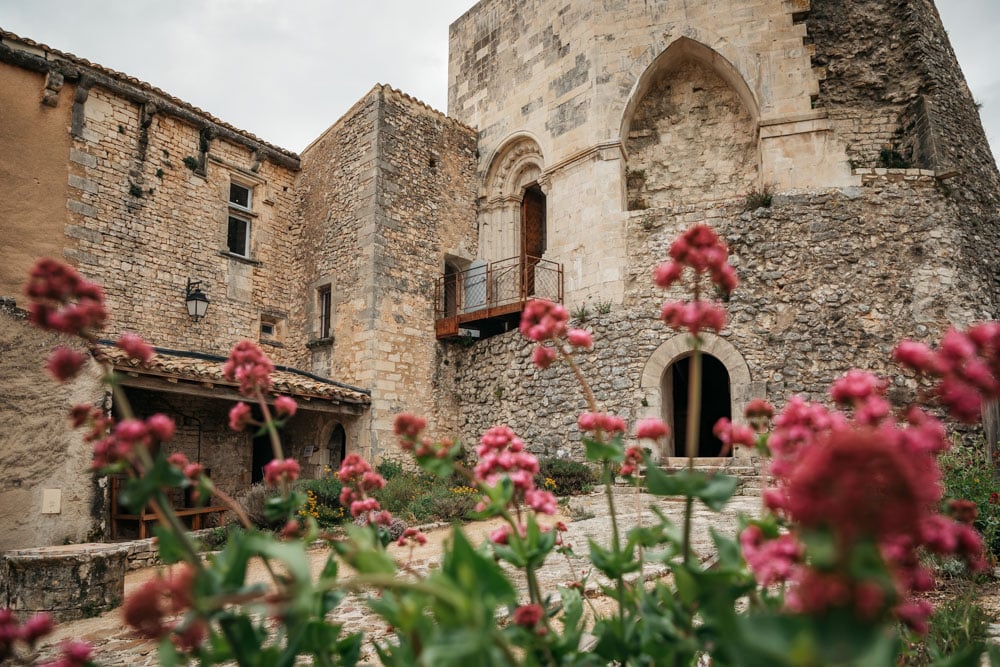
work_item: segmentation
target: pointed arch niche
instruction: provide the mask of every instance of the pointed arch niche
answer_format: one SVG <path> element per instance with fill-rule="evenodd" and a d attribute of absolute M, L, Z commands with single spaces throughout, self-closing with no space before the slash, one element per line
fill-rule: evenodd
<path fill-rule="evenodd" d="M 518 135 L 505 142 L 495 153 L 486 176 L 483 195 L 485 200 L 479 238 L 480 257 L 488 262 L 519 256 L 526 253 L 525 243 L 531 245 L 529 254 L 544 250 L 546 231 L 545 214 L 544 159 L 538 143 L 529 135 Z"/>
<path fill-rule="evenodd" d="M 759 131 L 759 110 L 753 93 L 735 67 L 719 53 L 691 38 L 683 37 L 676 40 L 659 55 L 640 76 L 626 106 L 622 122 L 622 144 L 625 148 L 627 203 L 630 210 L 742 197 L 758 185 L 760 168 Z"/>
<path fill-rule="evenodd" d="M 685 416 L 679 413 L 686 409 L 686 396 L 674 395 L 685 386 L 686 373 L 693 347 L 687 334 L 679 334 L 662 343 L 650 356 L 643 369 L 640 384 L 644 405 L 642 409 L 643 416 L 661 418 L 675 431 L 678 422 L 682 424 Z M 707 402 L 713 407 L 702 414 L 702 433 L 709 432 L 717 419 L 722 416 L 740 415 L 743 407 L 753 394 L 749 367 L 737 349 L 719 336 L 703 333 L 703 351 L 704 391 L 712 395 Z M 672 434 L 665 450 L 658 453 L 661 460 L 670 456 L 683 456 L 682 446 Z M 699 456 L 715 456 L 719 454 L 706 439 L 702 438 L 704 444 L 700 447 Z"/>

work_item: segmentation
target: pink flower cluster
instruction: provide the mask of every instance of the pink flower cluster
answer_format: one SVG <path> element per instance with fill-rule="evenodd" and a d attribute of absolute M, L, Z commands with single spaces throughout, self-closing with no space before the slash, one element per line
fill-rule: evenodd
<path fill-rule="evenodd" d="M 0 608 L 0 664 L 6 664 L 7 659 L 12 659 L 17 653 L 18 644 L 22 642 L 28 650 L 32 649 L 40 639 L 50 634 L 53 630 L 54 626 L 51 616 L 46 613 L 39 613 L 32 616 L 22 624 L 18 620 L 14 612 L 7 608 Z"/>
<path fill-rule="evenodd" d="M 180 452 L 175 452 L 168 457 L 168 462 L 172 465 L 180 469 L 186 478 L 193 483 L 198 483 L 204 471 L 204 466 L 200 463 L 192 463 L 184 453 Z"/>
<path fill-rule="evenodd" d="M 723 417 L 718 420 L 713 428 L 713 434 L 724 444 L 724 453 L 719 455 L 724 455 L 735 446 L 738 445 L 749 447 L 754 447 L 756 443 L 756 436 L 754 430 L 748 425 L 732 423 L 728 418 Z"/>
<path fill-rule="evenodd" d="M 791 609 L 809 614 L 836 607 L 849 607 L 862 618 L 873 618 L 889 610 L 917 630 L 925 629 L 930 607 L 914 601 L 910 596 L 933 584 L 932 576 L 920 565 L 919 550 L 961 556 L 974 571 L 984 566 L 982 544 L 973 527 L 938 514 L 942 492 L 936 455 L 949 446 L 942 424 L 913 406 L 900 424 L 883 405 L 884 382 L 870 374 L 854 370 L 836 382 L 830 393 L 837 402 L 854 407 L 853 418 L 794 397 L 776 418 L 768 443 L 773 455 L 771 470 L 778 484 L 765 492 L 765 503 L 798 530 L 826 530 L 833 536 L 837 550 L 836 566 L 820 571 L 793 559 L 791 546 L 771 545 L 756 534 L 748 534 L 743 545 L 745 558 L 760 580 L 788 579 L 792 584 L 787 601 Z M 892 586 L 856 578 L 849 565 L 850 554 L 860 543 L 876 543 L 892 576 Z M 795 541 L 794 532 L 785 541 Z"/>
<path fill-rule="evenodd" d="M 1000 398 L 1000 323 L 992 321 L 978 324 L 969 328 L 966 333 L 952 328 L 945 334 L 937 351 L 920 342 L 902 341 L 894 351 L 894 358 L 903 365 L 938 379 L 934 392 L 953 418 L 970 423 L 977 422 L 981 415 L 983 401 Z"/>
<path fill-rule="evenodd" d="M 223 367 L 223 375 L 227 380 L 239 382 L 239 391 L 245 396 L 255 398 L 260 394 L 266 394 L 271 388 L 271 374 L 274 370 L 273 364 L 263 351 L 254 343 L 246 339 L 236 344 L 230 352 L 229 358 Z"/>
<path fill-rule="evenodd" d="M 629 477 L 637 472 L 644 459 L 644 452 L 639 446 L 631 446 L 625 449 L 624 459 L 618 473 L 624 477 Z"/>
<path fill-rule="evenodd" d="M 770 422 L 774 415 L 774 409 L 772 405 L 763 399 L 756 398 L 749 401 L 746 405 L 744 411 L 744 416 L 756 432 L 760 433 L 764 432 L 768 429 Z"/>
<path fill-rule="evenodd" d="M 666 289 L 680 281 L 686 268 L 692 269 L 696 275 L 693 284 L 694 301 L 665 302 L 661 309 L 661 318 L 668 327 L 689 332 L 696 337 L 704 330 L 722 331 L 726 324 L 726 311 L 721 305 L 700 299 L 701 289 L 700 279 L 705 274 L 723 293 L 728 294 L 736 288 L 738 281 L 735 271 L 728 263 L 729 252 L 727 247 L 709 227 L 700 224 L 692 227 L 674 241 L 670 249 L 671 262 L 659 265 L 654 271 L 654 282 L 660 287 Z"/>
<path fill-rule="evenodd" d="M 578 426 L 581 431 L 595 433 L 600 433 L 608 435 L 613 435 L 626 432 L 626 425 L 623 419 L 613 415 L 605 413 L 585 412 L 579 415 L 578 420 Z"/>
<path fill-rule="evenodd" d="M 519 328 L 521 333 L 530 340 L 537 342 L 541 342 L 564 336 L 567 332 L 568 312 L 564 306 L 544 299 L 535 299 L 527 303 L 522 313 Z"/>
<path fill-rule="evenodd" d="M 122 610 L 125 623 L 130 626 L 141 636 L 152 639 L 160 639 L 173 631 L 172 640 L 185 650 L 193 650 L 203 642 L 207 633 L 207 627 L 203 619 L 193 618 L 184 623 L 169 619 L 191 609 L 193 601 L 193 590 L 196 574 L 195 570 L 188 564 L 182 564 L 172 569 L 168 576 L 151 579 L 135 590 L 126 599 Z"/>
<path fill-rule="evenodd" d="M 90 338 L 103 327 L 108 317 L 104 302 L 103 290 L 98 284 L 85 280 L 71 266 L 52 259 L 45 258 L 37 261 L 30 273 L 29 280 L 25 287 L 25 293 L 32 301 L 29 310 L 29 320 L 41 328 L 62 333 Z"/>
<path fill-rule="evenodd" d="M 636 437 L 657 440 L 668 435 L 670 430 L 666 423 L 657 418 L 647 418 L 639 421 L 636 426 Z"/>
<path fill-rule="evenodd" d="M 368 494 L 385 486 L 385 481 L 383 477 L 373 470 L 369 463 L 358 455 L 353 453 L 346 456 L 338 473 L 338 479 L 343 485 L 340 496 L 341 506 L 348 507 L 353 518 L 363 515 L 368 517 L 370 523 L 377 523 L 388 525 L 391 521 L 391 517 L 388 512 L 380 512 L 380 506 L 377 500 Z"/>
<path fill-rule="evenodd" d="M 509 426 L 499 425 L 490 428 L 484 433 L 476 450 L 479 460 L 474 469 L 474 480 L 487 486 L 495 486 L 502 477 L 509 477 L 515 488 L 515 501 L 521 499 L 536 512 L 550 515 L 555 513 L 556 509 L 555 497 L 551 492 L 534 488 L 534 476 L 539 470 L 539 465 L 535 456 L 526 451 L 524 443 Z"/>
<path fill-rule="evenodd" d="M 89 442 L 93 442 L 93 456 L 92 469 L 98 470 L 123 461 L 131 461 L 136 447 L 150 448 L 157 444 L 170 440 L 175 433 L 175 425 L 172 419 L 162 414 L 154 414 L 145 420 L 137 419 L 126 419 L 116 423 L 88 406 L 78 406 L 73 409 L 74 425 L 80 420 L 90 420 L 92 424 L 91 431 L 83 437 Z"/>
<path fill-rule="evenodd" d="M 410 413 L 401 413 L 394 419 L 394 432 L 398 438 L 400 446 L 403 450 L 411 452 L 419 459 L 431 458 L 444 459 L 450 455 L 454 445 L 453 441 L 446 439 L 435 443 L 429 438 L 420 438 L 420 434 L 426 427 L 427 422 L 424 418 Z"/>
<path fill-rule="evenodd" d="M 402 534 L 395 543 L 402 548 L 408 544 L 414 544 L 422 546 L 427 543 L 427 536 L 416 528 L 406 528 Z"/>
<path fill-rule="evenodd" d="M 787 581 L 793 573 L 796 565 L 802 561 L 803 548 L 791 534 L 784 534 L 775 539 L 768 540 L 759 525 L 750 525 L 740 534 L 739 539 L 743 555 L 747 563 L 759 584 L 766 586 Z"/>
<path fill-rule="evenodd" d="M 699 300 L 687 302 L 665 302 L 661 309 L 661 318 L 668 327 L 678 330 L 685 330 L 696 336 L 703 330 L 713 330 L 718 333 L 726 326 L 726 312 L 724 308 L 711 302 Z"/>
<path fill-rule="evenodd" d="M 154 352 L 151 346 L 142 338 L 135 333 L 126 332 L 121 335 L 115 345 L 126 353 L 131 358 L 135 359 L 144 363 L 148 363 L 154 357 Z"/>
<path fill-rule="evenodd" d="M 545 612 L 542 606 L 538 604 L 528 604 L 517 607 L 514 611 L 512 616 L 512 620 L 515 625 L 534 631 L 539 635 L 544 635 L 548 630 L 544 627 L 538 627 L 545 617 Z"/>
<path fill-rule="evenodd" d="M 295 459 L 286 458 L 284 459 L 274 459 L 265 465 L 264 470 L 264 480 L 267 485 L 272 487 L 276 487 L 283 483 L 290 483 L 295 481 L 298 477 L 300 473 L 300 466 Z"/>
<path fill-rule="evenodd" d="M 557 359 L 559 350 L 563 349 L 559 341 L 564 338 L 572 348 L 591 349 L 593 345 L 593 335 L 586 330 L 567 327 L 569 316 L 568 312 L 564 306 L 544 299 L 534 299 L 526 305 L 521 317 L 519 329 L 524 336 L 538 344 L 532 351 L 532 362 L 539 368 L 546 369 Z M 548 340 L 553 345 L 545 345 Z"/>
<path fill-rule="evenodd" d="M 705 225 L 700 224 L 692 227 L 674 241 L 669 252 L 673 262 L 659 265 L 654 272 L 654 280 L 659 287 L 668 288 L 681 279 L 685 267 L 691 268 L 698 276 L 708 273 L 712 282 L 720 287 L 727 294 L 733 291 L 739 283 L 735 271 L 728 263 L 729 250 L 712 229 Z"/>

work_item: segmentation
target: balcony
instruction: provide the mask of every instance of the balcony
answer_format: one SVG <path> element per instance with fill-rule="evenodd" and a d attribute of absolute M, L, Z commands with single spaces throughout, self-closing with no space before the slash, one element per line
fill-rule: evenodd
<path fill-rule="evenodd" d="M 520 256 L 489 263 L 476 263 L 464 271 L 446 275 L 438 279 L 435 286 L 435 327 L 437 338 L 442 339 L 458 336 L 471 330 L 484 338 L 516 327 L 525 304 L 531 299 L 542 298 L 561 303 L 563 299 L 563 268 L 561 264 L 536 257 Z"/>

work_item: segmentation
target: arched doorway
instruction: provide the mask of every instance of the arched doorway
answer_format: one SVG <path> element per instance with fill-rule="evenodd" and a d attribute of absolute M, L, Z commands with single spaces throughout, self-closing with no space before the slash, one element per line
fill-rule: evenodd
<path fill-rule="evenodd" d="M 520 225 L 521 247 L 521 267 L 523 279 L 524 296 L 531 296 L 535 294 L 535 267 L 539 262 L 546 249 L 547 240 L 546 235 L 546 198 L 538 184 L 534 183 L 525 189 L 521 203 Z"/>
<path fill-rule="evenodd" d="M 450 262 L 446 261 L 444 267 L 443 296 L 443 317 L 452 317 L 456 315 L 458 311 L 458 307 L 460 297 L 459 292 L 459 283 L 460 271 L 455 265 Z"/>
<path fill-rule="evenodd" d="M 700 414 L 697 457 L 719 457 L 723 450 L 723 443 L 712 433 L 715 423 L 722 418 L 732 419 L 732 409 L 730 377 L 723 363 L 712 355 L 702 354 L 701 410 Z M 677 359 L 664 370 L 661 382 L 661 390 L 664 421 L 670 425 L 673 436 L 673 450 L 675 457 L 687 454 L 687 423 L 689 415 L 689 396 L 691 363 L 692 357 L 688 355 Z"/>
<path fill-rule="evenodd" d="M 740 352 L 731 344 L 719 336 L 707 332 L 701 334 L 702 341 L 704 385 L 710 394 L 709 401 L 717 405 L 715 413 L 725 417 L 725 395 L 719 396 L 718 387 L 728 386 L 728 415 L 739 415 L 747 401 L 754 397 L 765 397 L 765 386 L 763 382 L 752 383 L 749 367 Z M 637 417 L 658 417 L 667 422 L 675 433 L 684 433 L 684 427 L 677 428 L 674 401 L 674 373 L 682 378 L 693 351 L 690 335 L 678 334 L 660 344 L 647 360 L 640 377 L 641 405 L 636 411 Z M 682 456 L 686 453 L 671 438 L 665 448 L 653 453 L 657 457 Z M 712 418 L 703 412 L 702 422 L 710 431 L 715 421 L 705 424 Z M 675 393 L 686 395 L 686 384 Z M 686 411 L 686 404 L 679 407 Z M 713 454 L 700 454 L 707 457 Z"/>
<path fill-rule="evenodd" d="M 346 455 L 346 434 L 345 430 L 341 424 L 336 424 L 331 433 L 328 444 L 328 464 L 332 471 L 338 471 Z"/>

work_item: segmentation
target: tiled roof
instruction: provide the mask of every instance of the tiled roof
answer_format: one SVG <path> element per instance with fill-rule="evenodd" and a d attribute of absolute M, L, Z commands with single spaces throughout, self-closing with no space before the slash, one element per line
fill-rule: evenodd
<path fill-rule="evenodd" d="M 42 51 L 46 60 L 54 61 L 61 60 L 79 66 L 85 67 L 150 93 L 206 119 L 216 125 L 223 127 L 252 141 L 293 159 L 297 160 L 299 156 L 294 152 L 270 143 L 248 132 L 223 121 L 196 106 L 182 100 L 142 80 L 89 61 L 70 53 L 60 51 L 51 47 L 0 28 L 0 43 L 4 43 L 7 47 L 17 49 L 27 47 L 27 51 Z"/>
<path fill-rule="evenodd" d="M 128 357 L 123 351 L 111 346 L 102 346 L 102 351 L 111 361 L 116 369 L 123 372 L 198 383 L 229 388 L 234 388 L 238 384 L 224 378 L 222 371 L 224 361 L 220 359 L 203 358 L 208 355 L 189 356 L 173 351 L 166 353 L 159 351 L 148 364 Z M 362 406 L 370 404 L 370 397 L 365 390 L 330 380 L 326 380 L 292 369 L 276 369 L 271 375 L 274 393 L 327 400 L 333 403 L 344 403 Z"/>

